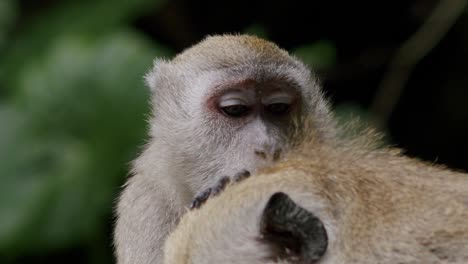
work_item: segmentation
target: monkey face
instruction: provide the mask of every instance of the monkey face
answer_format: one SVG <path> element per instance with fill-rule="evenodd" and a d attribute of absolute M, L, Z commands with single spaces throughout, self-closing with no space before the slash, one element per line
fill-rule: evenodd
<path fill-rule="evenodd" d="M 233 174 L 244 169 L 254 173 L 259 169 L 279 160 L 288 147 L 289 136 L 297 130 L 298 121 L 304 116 L 313 116 L 311 119 L 318 124 L 316 134 L 322 137 L 333 134 L 333 129 L 324 129 L 332 126 L 327 104 L 322 95 L 318 83 L 307 67 L 283 51 L 268 44 L 254 45 L 247 45 L 243 42 L 235 43 L 236 51 L 232 56 L 226 53 L 228 48 L 224 47 L 221 52 L 210 49 L 197 52 L 198 48 L 182 54 L 171 62 L 159 61 L 146 79 L 153 91 L 153 105 L 152 136 L 168 148 L 176 159 L 170 160 L 175 162 L 190 190 L 194 194 L 204 190 L 224 176 Z M 268 55 L 266 51 L 275 53 L 274 60 Z"/>
<path fill-rule="evenodd" d="M 206 87 L 194 95 L 191 104 L 194 108 L 191 114 L 194 120 L 198 120 L 198 127 L 191 130 L 196 133 L 189 134 L 194 157 L 198 157 L 199 166 L 195 165 L 194 168 L 211 165 L 213 169 L 210 177 L 232 175 L 241 169 L 245 169 L 254 173 L 258 169 L 269 165 L 279 160 L 286 149 L 289 135 L 295 129 L 293 121 L 299 118 L 305 107 L 301 88 L 293 81 L 284 77 L 285 73 L 272 74 L 270 69 L 265 71 L 265 67 L 273 68 L 272 66 L 260 65 L 239 67 L 229 70 L 224 69 L 222 73 L 211 73 L 210 77 L 203 76 L 196 87 Z M 206 185 L 195 186 L 197 192 L 206 187 Z M 201 152 L 204 156 L 196 156 Z M 218 179 L 212 179 L 211 183 Z"/>

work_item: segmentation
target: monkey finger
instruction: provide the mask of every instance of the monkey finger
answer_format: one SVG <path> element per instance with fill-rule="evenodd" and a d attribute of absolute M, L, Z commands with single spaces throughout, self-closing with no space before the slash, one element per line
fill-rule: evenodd
<path fill-rule="evenodd" d="M 225 176 L 221 178 L 213 188 L 212 193 L 211 191 L 211 196 L 215 196 L 219 194 L 220 192 L 224 190 L 227 185 L 231 181 L 229 177 Z"/>
<path fill-rule="evenodd" d="M 191 210 L 195 209 L 200 208 L 203 203 L 207 200 L 212 192 L 212 188 L 208 188 L 208 189 L 197 195 L 196 195 L 191 204 L 189 208 Z"/>
<path fill-rule="evenodd" d="M 242 170 L 242 171 L 238 173 L 235 176 L 234 174 L 233 181 L 235 182 L 239 182 L 249 177 L 250 177 L 251 173 L 250 172 L 246 170 Z"/>

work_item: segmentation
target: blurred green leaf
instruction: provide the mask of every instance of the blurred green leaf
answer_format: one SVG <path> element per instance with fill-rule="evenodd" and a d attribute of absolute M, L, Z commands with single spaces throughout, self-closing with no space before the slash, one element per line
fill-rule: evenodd
<path fill-rule="evenodd" d="M 133 31 L 123 31 L 99 36 L 84 34 L 69 34 L 63 35 L 50 42 L 48 51 L 31 61 L 26 61 L 11 82 L 16 88 L 11 101 L 0 114 L 0 158 L 0 176 L 3 183 L 0 188 L 0 254 L 7 251 L 11 254 L 20 254 L 30 249 L 41 250 L 68 246 L 81 241 L 93 239 L 102 229 L 102 225 L 107 222 L 114 197 L 128 169 L 128 163 L 136 154 L 137 146 L 141 144 L 145 134 L 145 114 L 148 110 L 148 91 L 143 82 L 143 75 L 150 68 L 154 58 L 169 54 L 163 47 L 155 47 Z"/>
<path fill-rule="evenodd" d="M 9 82 L 14 75 L 23 65 L 25 61 L 40 58 L 48 49 L 51 43 L 54 43 L 55 39 L 67 34 L 71 35 L 75 34 L 100 35 L 114 31 L 119 27 L 128 23 L 143 13 L 156 10 L 165 1 L 161 0 L 135 0 L 131 1 L 123 0 L 98 0 L 70 1 L 61 1 L 45 11 L 39 16 L 27 21 L 27 25 L 21 33 L 10 40 L 7 47 L 7 51 L 0 62 L 0 85 L 3 81 L 5 88 L 14 88 Z"/>
<path fill-rule="evenodd" d="M 16 17 L 16 9 L 17 9 L 16 5 L 17 5 L 16 1 L 10 0 L 3 0 L 1 1 L 0 2 L 0 51 L 2 50 L 3 46 L 4 46 L 6 41 L 6 37 L 10 30 L 11 26 L 13 26 L 13 23 Z"/>
<path fill-rule="evenodd" d="M 323 70 L 328 68 L 336 64 L 337 58 L 337 51 L 335 46 L 333 42 L 326 40 L 321 40 L 317 42 L 312 44 L 302 46 L 295 49 L 293 53 L 307 64 L 311 66 L 315 70 Z"/>

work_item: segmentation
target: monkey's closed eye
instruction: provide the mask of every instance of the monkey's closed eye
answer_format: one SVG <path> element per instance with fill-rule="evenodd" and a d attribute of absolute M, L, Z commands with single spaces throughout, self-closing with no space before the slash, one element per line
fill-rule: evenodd
<path fill-rule="evenodd" d="M 290 106 L 290 104 L 282 103 L 274 103 L 266 106 L 266 110 L 272 114 L 276 115 L 280 115 L 285 114 L 288 112 L 289 112 Z"/>
<path fill-rule="evenodd" d="M 249 112 L 249 107 L 245 105 L 231 105 L 229 106 L 221 107 L 221 109 L 227 116 L 234 117 L 241 117 L 247 115 Z"/>

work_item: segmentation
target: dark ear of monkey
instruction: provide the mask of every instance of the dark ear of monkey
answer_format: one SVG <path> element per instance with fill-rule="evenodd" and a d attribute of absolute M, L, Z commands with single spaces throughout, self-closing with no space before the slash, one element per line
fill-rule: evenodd
<path fill-rule="evenodd" d="M 286 194 L 281 192 L 277 192 L 271 196 L 265 207 L 260 224 L 260 230 L 262 237 L 262 241 L 271 245 L 273 259 L 286 259 L 291 262 L 303 264 L 309 264 L 316 263 L 325 254 L 328 243 L 328 239 L 326 231 L 322 222 L 312 213 L 299 206 Z"/>

